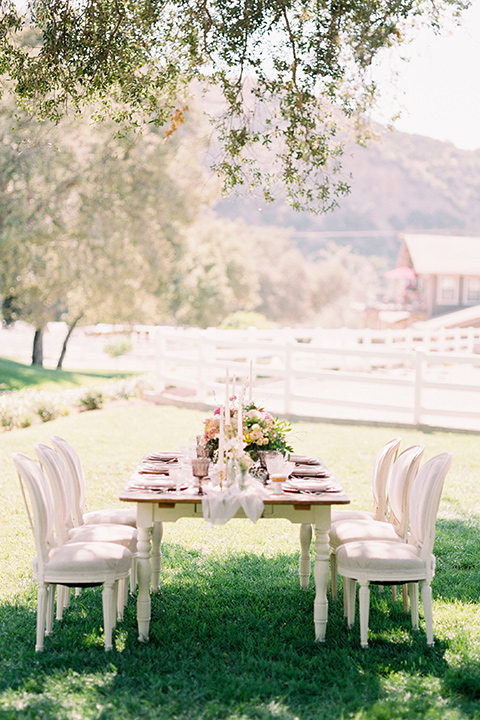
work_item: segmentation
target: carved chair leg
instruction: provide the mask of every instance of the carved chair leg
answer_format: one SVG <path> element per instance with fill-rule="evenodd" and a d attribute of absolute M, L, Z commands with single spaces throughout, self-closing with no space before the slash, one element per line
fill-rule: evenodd
<path fill-rule="evenodd" d="M 108 651 L 113 648 L 112 638 L 114 622 L 115 608 L 115 601 L 114 582 L 105 582 L 102 591 L 102 599 L 104 623 L 105 650 Z"/>
<path fill-rule="evenodd" d="M 360 642 L 362 647 L 368 647 L 368 627 L 369 615 L 370 591 L 368 583 L 361 583 L 359 591 L 359 603 L 360 625 Z"/>
<path fill-rule="evenodd" d="M 48 590 L 46 585 L 43 584 L 38 586 L 37 599 L 37 612 L 36 635 L 36 639 L 35 652 L 41 652 L 44 648 L 44 641 L 46 621 L 47 599 Z"/>
<path fill-rule="evenodd" d="M 434 646 L 433 627 L 432 595 L 430 583 L 426 580 L 422 585 L 421 591 L 426 630 L 427 646 Z"/>

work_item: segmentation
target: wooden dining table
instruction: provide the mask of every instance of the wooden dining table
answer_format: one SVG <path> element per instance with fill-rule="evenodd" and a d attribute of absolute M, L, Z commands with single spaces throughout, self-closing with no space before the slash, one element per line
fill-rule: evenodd
<path fill-rule="evenodd" d="M 310 549 L 313 531 L 315 537 L 314 568 L 315 596 L 313 614 L 315 637 L 320 642 L 325 640 L 328 611 L 327 595 L 329 572 L 329 537 L 331 505 L 347 505 L 350 501 L 340 486 L 333 492 L 312 493 L 275 491 L 271 490 L 265 495 L 263 512 L 259 520 L 286 519 L 300 526 L 300 550 L 299 573 L 301 587 L 307 588 L 311 572 L 311 560 Z M 141 642 L 148 642 L 151 613 L 151 586 L 158 587 L 161 559 L 160 536 L 154 546 L 158 548 L 152 558 L 152 533 L 162 533 L 163 523 L 172 523 L 182 518 L 194 518 L 205 523 L 202 506 L 202 497 L 196 489 L 157 491 L 139 487 L 131 481 L 119 496 L 121 501 L 136 504 L 138 536 L 137 541 L 137 581 L 138 585 L 137 610 L 138 637 Z M 246 518 L 244 511 L 240 508 L 233 518 Z"/>

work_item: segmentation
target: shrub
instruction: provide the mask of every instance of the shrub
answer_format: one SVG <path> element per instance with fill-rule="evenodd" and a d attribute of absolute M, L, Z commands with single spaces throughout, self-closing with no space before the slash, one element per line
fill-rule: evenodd
<path fill-rule="evenodd" d="M 88 411 L 98 409 L 102 407 L 104 401 L 102 392 L 98 390 L 93 389 L 87 391 L 84 396 L 79 399 L 79 403 L 80 409 L 84 411 Z"/>
<path fill-rule="evenodd" d="M 5 393 L 0 393 L 0 431 L 31 426 L 37 416 L 42 422 L 47 422 L 70 412 L 71 408 L 79 408 L 85 410 L 90 410 L 101 408 L 104 402 L 109 400 L 124 399 L 142 395 L 143 391 L 152 387 L 152 380 L 150 376 L 137 376 L 129 378 L 110 381 L 99 387 L 86 388 L 86 387 L 55 391 L 41 390 L 24 390 Z"/>
<path fill-rule="evenodd" d="M 42 404 L 37 407 L 35 411 L 38 416 L 42 422 L 48 422 L 54 420 L 59 414 L 57 410 L 52 406 L 48 406 Z"/>
<path fill-rule="evenodd" d="M 14 419 L 13 414 L 6 411 L 0 411 L 0 426 L 6 430 L 11 430 L 14 426 Z"/>
<path fill-rule="evenodd" d="M 121 341 L 113 341 L 107 344 L 104 348 L 104 352 L 108 355 L 113 358 L 119 357 L 131 351 L 132 349 L 132 343 L 128 340 Z"/>
<path fill-rule="evenodd" d="M 254 327 L 258 329 L 270 329 L 276 326 L 275 324 L 268 320 L 263 314 L 252 311 L 237 311 L 227 316 L 222 322 L 220 326 L 221 329 L 235 329 L 239 330 Z"/>

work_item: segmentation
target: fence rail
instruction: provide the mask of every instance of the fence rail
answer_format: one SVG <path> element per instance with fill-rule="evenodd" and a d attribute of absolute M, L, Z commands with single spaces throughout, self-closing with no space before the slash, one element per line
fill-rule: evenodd
<path fill-rule="evenodd" d="M 276 413 L 299 417 L 327 418 L 448 427 L 480 430 L 480 329 L 470 328 L 424 333 L 407 329 L 403 331 L 320 331 L 316 330 L 232 331 L 156 328 L 156 393 L 209 407 L 223 400 L 226 372 L 238 384 L 247 381 L 252 373 L 255 399 Z"/>

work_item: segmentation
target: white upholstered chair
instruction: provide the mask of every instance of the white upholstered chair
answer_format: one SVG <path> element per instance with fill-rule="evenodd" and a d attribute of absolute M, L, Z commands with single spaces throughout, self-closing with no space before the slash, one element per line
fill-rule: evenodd
<path fill-rule="evenodd" d="M 74 540 L 78 541 L 93 542 L 98 541 L 115 542 L 123 545 L 129 549 L 131 553 L 136 553 L 136 542 L 137 532 L 135 528 L 128 525 L 110 522 L 91 524 L 79 524 L 72 517 L 72 500 L 71 486 L 67 468 L 62 458 L 54 449 L 43 443 L 36 443 L 34 447 L 41 465 L 49 481 L 54 503 L 55 530 L 63 542 Z"/>
<path fill-rule="evenodd" d="M 378 452 L 375 458 L 372 473 L 372 477 L 371 482 L 373 506 L 372 511 L 362 511 L 347 509 L 331 510 L 331 526 L 344 521 L 353 521 L 374 520 L 383 521 L 386 519 L 387 505 L 387 484 L 391 466 L 397 455 L 401 440 L 400 438 L 394 438 L 383 446 Z M 332 558 L 333 566 L 331 576 L 331 582 L 332 598 L 336 600 L 337 594 L 337 576 L 335 570 L 335 557 Z"/>
<path fill-rule="evenodd" d="M 359 540 L 371 540 L 375 539 L 405 542 L 408 528 L 408 508 L 409 494 L 412 481 L 416 474 L 425 448 L 420 445 L 415 445 L 403 451 L 394 462 L 391 475 L 388 493 L 389 516 L 388 520 L 376 520 L 370 517 L 341 521 L 332 524 L 329 535 L 331 576 L 332 580 L 332 594 L 336 591 L 337 575 L 336 555 L 339 547 L 344 544 Z"/>
<path fill-rule="evenodd" d="M 76 449 L 66 440 L 58 436 L 51 436 L 51 440 L 55 449 L 63 459 L 69 472 L 72 490 L 72 515 L 76 525 L 94 525 L 100 523 L 109 523 L 129 525 L 136 528 L 136 509 L 129 507 L 104 509 L 88 512 L 85 497 L 85 477 L 82 465 Z M 163 531 L 163 524 L 158 522 L 153 525 L 152 534 L 151 565 L 152 569 L 152 589 L 158 589 L 161 566 L 161 552 L 160 548 Z M 133 577 L 132 588 L 135 583 L 135 577 Z"/>
<path fill-rule="evenodd" d="M 129 549 L 133 557 L 132 572 L 134 576 L 137 530 L 129 525 L 125 525 L 109 523 L 100 523 L 89 525 L 77 525 L 72 517 L 72 490 L 67 468 L 62 458 L 54 449 L 43 443 L 36 443 L 34 447 L 41 466 L 48 479 L 53 501 L 54 519 L 56 534 L 60 543 L 71 542 L 111 542 L 123 545 Z M 64 606 L 68 605 L 70 594 L 57 591 L 57 619 L 61 620 Z M 121 581 L 118 599 L 118 612 L 123 615 L 123 609 L 126 603 L 127 584 Z"/>
<path fill-rule="evenodd" d="M 68 470 L 72 488 L 72 515 L 76 526 L 85 524 L 112 523 L 128 525 L 136 528 L 136 516 L 135 509 L 131 507 L 104 509 L 88 512 L 85 497 L 85 477 L 81 461 L 75 448 L 66 440 L 58 436 L 51 436 L 51 440 L 55 449 L 63 459 Z"/>
<path fill-rule="evenodd" d="M 347 616 L 349 628 L 353 625 L 355 614 L 355 594 L 356 582 L 360 584 L 359 597 L 360 625 L 361 646 L 366 647 L 368 643 L 368 625 L 370 592 L 369 584 L 373 583 L 383 585 L 407 584 L 413 629 L 418 629 L 418 583 L 421 585 L 424 614 L 426 629 L 427 645 L 434 645 L 431 584 L 435 569 L 435 559 L 433 552 L 436 519 L 444 482 L 452 461 L 452 454 L 444 452 L 428 460 L 422 467 L 413 481 L 409 504 L 410 529 L 407 543 L 402 543 L 377 540 L 363 540 L 342 545 L 337 551 L 337 565 L 339 574 L 344 578 L 344 593 L 348 594 L 347 607 Z"/>
<path fill-rule="evenodd" d="M 62 544 L 53 534 L 53 503 L 47 482 L 39 464 L 22 454 L 14 453 L 13 460 L 17 471 L 36 548 L 36 555 L 33 561 L 33 574 L 38 585 L 37 608 L 36 651 L 42 651 L 44 647 L 44 636 L 52 633 L 55 589 L 57 585 L 71 587 L 102 586 L 102 596 L 105 649 L 109 651 L 112 647 L 112 635 L 116 620 L 115 602 L 118 591 L 118 580 L 126 580 L 130 572 L 132 559 L 130 551 L 122 545 L 116 543 L 90 542 L 67 542 Z"/>
<path fill-rule="evenodd" d="M 392 464 L 397 456 L 399 447 L 401 442 L 401 438 L 394 438 L 383 446 L 378 452 L 375 458 L 372 471 L 371 485 L 373 506 L 371 511 L 362 511 L 347 509 L 332 510 L 331 515 L 331 524 L 347 520 L 368 520 L 372 519 L 382 521 L 386 520 L 387 508 L 387 484 Z"/>

